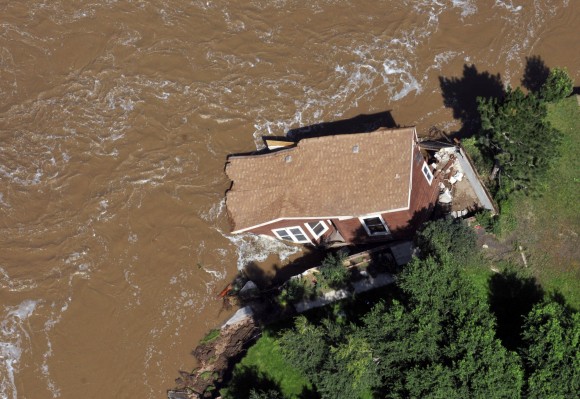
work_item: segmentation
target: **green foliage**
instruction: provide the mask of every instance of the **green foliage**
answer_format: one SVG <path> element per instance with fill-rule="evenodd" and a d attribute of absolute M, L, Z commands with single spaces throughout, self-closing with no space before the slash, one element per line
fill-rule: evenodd
<path fill-rule="evenodd" d="M 345 258 L 343 254 L 341 253 L 335 255 L 329 253 L 324 260 L 320 268 L 319 281 L 322 288 L 340 289 L 345 287 L 350 279 L 350 271 L 344 266 L 343 262 Z"/>
<path fill-rule="evenodd" d="M 464 262 L 474 254 L 476 243 L 476 238 L 475 233 L 463 220 L 451 219 L 439 219 L 426 224 L 424 228 L 417 236 L 417 243 L 422 252 L 426 256 L 432 256 L 439 259 L 450 254 L 459 262 Z"/>
<path fill-rule="evenodd" d="M 501 168 L 500 198 L 504 197 L 515 191 L 522 190 L 526 192 L 530 192 L 537 188 L 537 184 L 546 174 L 554 158 L 558 157 L 558 144 L 559 134 L 546 120 L 547 110 L 545 103 L 532 93 L 526 95 L 518 88 L 514 90 L 508 88 L 503 99 L 492 98 L 488 99 L 478 98 L 478 110 L 481 116 L 482 126 L 479 141 L 484 148 L 492 155 Z"/>
<path fill-rule="evenodd" d="M 302 393 L 311 389 L 309 381 L 284 358 L 278 340 L 268 333 L 264 333 L 256 343 L 250 348 L 242 361 L 235 366 L 232 379 L 227 388 L 220 391 L 224 399 L 233 398 L 231 399 L 247 398 L 253 388 L 257 394 L 267 393 L 274 391 L 281 393 L 280 398 L 297 398 Z"/>
<path fill-rule="evenodd" d="M 517 225 L 517 218 L 515 214 L 516 196 L 512 196 L 503 200 L 499 203 L 500 213 L 497 222 L 496 228 L 496 232 L 501 236 L 511 232 L 516 229 Z"/>
<path fill-rule="evenodd" d="M 484 210 L 477 212 L 474 216 L 477 224 L 487 231 L 492 233 L 497 231 L 498 221 L 497 217 L 493 215 L 489 210 Z"/>
<path fill-rule="evenodd" d="M 484 300 L 474 293 L 474 288 L 461 274 L 456 264 L 447 257 L 442 262 L 431 257 L 424 260 L 415 259 L 404 271 L 398 283 L 404 294 L 404 301 L 394 301 L 390 306 L 381 302 L 364 315 L 360 326 L 347 326 L 337 329 L 333 320 L 326 319 L 316 325 L 302 316 L 297 319 L 295 328 L 285 332 L 280 339 L 283 352 L 291 364 L 309 376 L 323 398 L 359 398 L 371 393 L 376 397 L 449 397 L 454 398 L 477 397 L 517 397 L 521 387 L 523 374 L 516 354 L 506 351 L 495 337 L 494 321 Z"/>
<path fill-rule="evenodd" d="M 210 370 L 209 370 L 201 373 L 199 376 L 201 379 L 206 380 L 206 381 L 217 377 L 217 374 Z"/>
<path fill-rule="evenodd" d="M 558 302 L 551 300 L 535 306 L 529 314 L 525 322 L 523 334 L 523 339 L 525 343 L 523 354 L 524 361 L 528 375 L 527 396 L 531 398 L 569 398 L 576 397 L 580 391 L 580 313 L 574 313 Z"/>
<path fill-rule="evenodd" d="M 251 389 L 249 399 L 283 399 L 283 395 L 279 392 L 271 389 L 266 391 L 262 390 L 259 390 Z"/>
<path fill-rule="evenodd" d="M 283 288 L 277 298 L 279 305 L 286 306 L 290 303 L 295 303 L 300 301 L 304 299 L 312 298 L 316 292 L 315 288 L 310 282 L 300 278 L 293 278 L 288 280 Z"/>
<path fill-rule="evenodd" d="M 540 97 L 546 101 L 551 102 L 557 102 L 571 95 L 573 91 L 574 83 L 568 74 L 566 68 L 553 68 L 550 72 L 546 82 L 543 85 L 540 90 Z"/>
<path fill-rule="evenodd" d="M 461 144 L 472 160 L 474 164 L 477 171 L 484 180 L 488 178 L 492 170 L 493 166 L 493 158 L 488 154 L 484 152 L 484 148 L 482 149 L 480 144 L 475 137 L 471 137 L 466 139 L 462 140 Z"/>
<path fill-rule="evenodd" d="M 300 370 L 304 375 L 308 375 L 314 385 L 323 398 L 354 399 L 363 396 L 369 380 L 367 376 L 369 369 L 369 351 L 360 350 L 358 341 L 349 341 L 347 337 L 350 330 L 349 326 L 337 325 L 332 319 L 325 319 L 319 324 L 310 323 L 303 315 L 296 318 L 295 327 L 285 332 L 280 338 L 280 345 L 287 360 L 294 367 Z"/>
<path fill-rule="evenodd" d="M 525 248 L 530 270 L 547 292 L 557 291 L 564 295 L 568 303 L 576 309 L 580 309 L 580 261 L 578 255 L 578 240 L 577 235 L 580 230 L 580 201 L 580 180 L 578 174 L 580 167 L 580 111 L 576 97 L 570 97 L 553 104 L 548 104 L 548 120 L 562 134 L 558 150 L 561 155 L 557 158 L 545 179 L 546 184 L 539 193 L 543 196 L 514 193 L 506 200 L 499 202 L 500 211 L 497 234 L 509 242 L 515 239 Z"/>
<path fill-rule="evenodd" d="M 220 329 L 212 329 L 207 333 L 205 337 L 200 340 L 200 344 L 206 344 L 211 342 L 218 338 L 220 335 Z"/>

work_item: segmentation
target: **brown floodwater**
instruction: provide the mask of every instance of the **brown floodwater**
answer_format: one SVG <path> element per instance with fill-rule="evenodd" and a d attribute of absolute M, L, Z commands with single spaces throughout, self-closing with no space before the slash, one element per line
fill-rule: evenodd
<path fill-rule="evenodd" d="M 214 297 L 246 262 L 263 260 L 275 252 L 287 258 L 295 249 L 265 240 L 229 236 L 223 198 L 229 183 L 223 171 L 226 154 L 254 150 L 264 134 L 282 135 L 291 128 L 389 110 L 398 125 L 417 124 L 423 133 L 432 125 L 449 131 L 460 127 L 451 108 L 445 108 L 439 78 L 462 78 L 467 63 L 467 79 L 449 80 L 448 97 L 460 92 L 455 108 L 468 107 L 469 98 L 499 74 L 504 82 L 519 86 L 527 57 L 540 56 L 548 67 L 566 66 L 576 82 L 580 82 L 580 2 L 575 0 L 435 0 L 347 1 L 329 0 L 179 1 L 171 0 L 131 1 L 1 0 L 0 5 L 0 398 L 162 398 L 179 371 L 194 367 L 189 351 L 209 329 L 222 323 L 231 313 Z"/>

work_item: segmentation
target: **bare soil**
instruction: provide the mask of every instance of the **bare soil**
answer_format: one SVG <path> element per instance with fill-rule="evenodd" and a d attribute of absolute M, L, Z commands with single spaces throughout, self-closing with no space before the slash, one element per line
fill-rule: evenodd
<path fill-rule="evenodd" d="M 219 387 L 224 381 L 224 377 L 236 358 L 246 350 L 248 344 L 260 335 L 261 329 L 251 317 L 240 322 L 223 328 L 217 338 L 209 343 L 201 344 L 194 349 L 192 353 L 198 363 L 198 367 L 190 373 L 185 371 L 180 372 L 180 377 L 176 379 L 176 388 L 168 393 L 169 399 L 212 398 L 217 396 Z"/>

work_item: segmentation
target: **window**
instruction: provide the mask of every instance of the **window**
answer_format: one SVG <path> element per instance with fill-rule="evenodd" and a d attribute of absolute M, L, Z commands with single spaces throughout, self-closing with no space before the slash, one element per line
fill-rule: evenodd
<path fill-rule="evenodd" d="M 372 236 L 381 235 L 389 235 L 390 232 L 386 224 L 380 215 L 377 216 L 360 218 L 359 218 L 368 235 Z"/>
<path fill-rule="evenodd" d="M 328 227 L 324 221 L 319 221 L 317 222 L 310 222 L 305 224 L 308 229 L 316 239 L 322 236 L 328 229 Z"/>
<path fill-rule="evenodd" d="M 275 235 L 280 239 L 290 241 L 297 243 L 303 243 L 310 242 L 304 231 L 301 227 L 297 226 L 296 227 L 292 227 L 277 229 L 272 230 Z"/>
<path fill-rule="evenodd" d="M 423 174 L 430 185 L 431 185 L 433 179 L 433 175 L 428 165 L 424 162 L 422 169 Z"/>

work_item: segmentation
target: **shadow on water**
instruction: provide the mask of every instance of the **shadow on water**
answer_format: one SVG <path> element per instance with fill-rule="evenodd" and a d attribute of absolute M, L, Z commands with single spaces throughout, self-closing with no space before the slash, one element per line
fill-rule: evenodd
<path fill-rule="evenodd" d="M 382 127 L 387 128 L 396 128 L 400 127 L 395 121 L 390 111 L 383 111 L 383 112 L 372 114 L 363 114 L 347 119 L 329 122 L 324 122 L 289 130 L 285 136 L 263 136 L 263 139 L 282 140 L 290 140 L 296 142 L 302 139 L 342 134 L 365 133 L 374 131 Z M 228 155 L 228 159 L 231 157 L 260 155 L 271 152 L 267 147 L 254 151 L 239 153 L 233 153 Z"/>
<path fill-rule="evenodd" d="M 326 251 L 322 249 L 313 249 L 309 248 L 304 250 L 303 255 L 289 263 L 285 265 L 274 264 L 270 266 L 260 264 L 253 262 L 246 265 L 242 272 L 247 278 L 255 282 L 260 289 L 265 289 L 282 284 L 291 277 L 299 274 L 310 268 L 320 265 L 326 254 Z"/>
<path fill-rule="evenodd" d="M 504 94 L 503 84 L 499 73 L 495 75 L 486 72 L 479 72 L 475 65 L 470 65 L 464 64 L 463 73 L 461 77 L 439 77 L 443 100 L 445 107 L 452 108 L 454 118 L 459 119 L 462 123 L 462 129 L 455 135 L 462 138 L 471 136 L 479 131 L 481 123 L 477 109 L 477 97 L 492 98 L 501 98 Z"/>
<path fill-rule="evenodd" d="M 521 81 L 522 86 L 528 90 L 529 92 L 538 93 L 543 85 L 546 81 L 549 75 L 550 70 L 540 56 L 534 56 L 526 57 L 526 64 L 523 77 Z"/>
<path fill-rule="evenodd" d="M 305 138 L 342 134 L 361 133 L 372 132 L 382 127 L 389 128 L 395 128 L 400 127 L 393 118 L 390 110 L 373 114 L 362 114 L 352 118 L 330 122 L 325 122 L 298 128 L 289 130 L 286 136 L 294 140 L 299 140 Z"/>
<path fill-rule="evenodd" d="M 528 315 L 534 305 L 540 302 L 544 296 L 544 291 L 539 285 L 534 277 L 527 277 L 519 276 L 515 271 L 505 271 L 498 274 L 494 274 L 489 281 L 489 298 L 490 308 L 492 312 L 496 317 L 497 323 L 497 335 L 507 349 L 514 350 L 521 346 L 521 332 L 524 321 L 524 317 Z"/>

